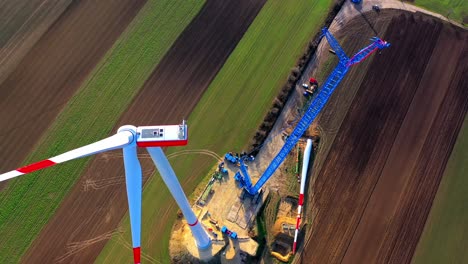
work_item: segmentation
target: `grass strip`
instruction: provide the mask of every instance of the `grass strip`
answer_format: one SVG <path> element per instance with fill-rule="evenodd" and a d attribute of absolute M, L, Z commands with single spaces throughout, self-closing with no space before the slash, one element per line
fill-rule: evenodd
<path fill-rule="evenodd" d="M 468 120 L 466 118 L 458 136 L 458 138 L 448 162 L 430 213 L 413 258 L 412 263 L 416 264 L 437 263 L 468 263 L 468 252 L 465 247 L 468 245 L 468 212 L 467 208 L 468 200 L 467 196 L 468 188 L 468 178 L 466 173 L 468 169 Z"/>

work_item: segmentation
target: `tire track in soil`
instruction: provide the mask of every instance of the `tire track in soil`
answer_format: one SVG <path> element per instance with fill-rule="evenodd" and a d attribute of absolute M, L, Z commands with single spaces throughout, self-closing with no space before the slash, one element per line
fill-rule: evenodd
<path fill-rule="evenodd" d="M 266 0 L 233 0 L 225 1 L 209 0 L 173 45 L 152 74 L 118 123 L 115 130 L 120 126 L 126 124 L 142 125 L 146 124 L 176 124 L 189 115 L 211 81 L 222 66 L 264 4 Z M 96 191 L 83 192 L 87 177 L 82 176 L 55 214 L 36 240 L 24 260 L 32 263 L 38 259 L 51 261 L 67 253 L 66 245 L 78 241 L 84 241 L 109 231 L 116 229 L 127 210 L 125 185 L 111 185 L 107 188 Z M 111 178 L 124 172 L 122 160 L 112 160 L 104 161 L 97 156 L 91 163 L 83 175 L 93 175 L 99 171 L 99 178 Z M 93 262 L 106 244 L 107 240 L 95 243 L 78 254 L 67 257 L 69 262 L 89 263 Z M 141 163 L 144 172 L 155 166 L 150 160 L 144 158 Z M 82 221 L 88 221 L 90 224 L 83 228 L 79 227 Z M 160 237 L 164 230 L 159 234 L 154 233 L 153 237 Z M 174 202 L 168 202 L 166 206 L 174 206 Z M 171 224 L 157 223 L 167 227 Z M 151 175 L 144 175 L 145 179 Z M 166 207 L 159 210 L 166 211 Z M 105 208 L 97 211 L 96 208 Z M 74 231 L 81 228 L 79 232 Z"/>

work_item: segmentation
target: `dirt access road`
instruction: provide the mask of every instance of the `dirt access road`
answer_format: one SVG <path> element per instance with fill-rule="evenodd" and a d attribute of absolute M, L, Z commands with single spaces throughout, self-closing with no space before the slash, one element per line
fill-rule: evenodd
<path fill-rule="evenodd" d="M 101 58 L 112 45 L 145 2 L 141 0 L 105 1 L 96 1 L 85 0 L 72 2 L 58 19 L 32 48 L 9 76 L 0 85 L 0 140 L 2 144 L 0 171 L 6 171 L 18 167 L 35 145 L 45 131 Z"/>
<path fill-rule="evenodd" d="M 266 0 L 217 1 L 209 0 L 168 52 L 145 84 L 143 88 L 116 127 L 129 123 L 137 125 L 149 124 L 180 123 L 183 117 L 187 117 L 207 87 L 247 29 L 263 5 Z M 127 209 L 126 193 L 124 184 L 123 165 L 121 158 L 112 158 L 108 155 L 99 155 L 92 162 L 74 188 L 64 201 L 53 218 L 43 230 L 23 260 L 29 264 L 39 259 L 48 262 L 60 261 L 78 263 L 92 263 L 99 254 L 112 233 L 118 226 Z M 159 238 L 162 233 L 171 231 L 172 223 L 165 221 L 168 212 L 175 214 L 176 206 L 171 197 L 162 208 L 152 208 L 162 214 L 158 226 L 142 226 L 147 231 L 151 228 L 152 238 Z M 159 239 L 149 241 L 143 241 L 143 251 L 150 247 L 167 252 L 168 248 L 161 248 Z M 145 180 L 151 175 L 154 169 L 154 164 L 143 159 L 142 164 Z M 122 245 L 122 250 L 127 250 L 130 257 L 131 251 Z M 128 245 L 132 242 L 125 240 Z"/>
<path fill-rule="evenodd" d="M 328 155 L 311 188 L 313 194 L 307 206 L 312 212 L 311 236 L 307 240 L 302 256 L 302 263 L 409 263 L 422 231 L 449 156 L 468 107 L 467 95 L 468 36 L 467 32 L 419 14 L 411 14 L 385 10 L 381 12 L 395 12 L 395 16 L 390 23 L 383 37 L 393 45 L 372 61 L 362 83 L 356 82 L 360 87 L 338 132 Z M 357 29 L 345 27 L 348 35 L 359 34 Z M 352 80 L 356 71 L 352 72 L 345 78 Z M 375 22 L 367 18 L 371 24 Z"/>

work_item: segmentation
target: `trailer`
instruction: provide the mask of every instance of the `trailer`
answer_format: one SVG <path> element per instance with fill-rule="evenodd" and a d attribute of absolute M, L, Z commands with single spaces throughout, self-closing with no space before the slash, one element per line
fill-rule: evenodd
<path fill-rule="evenodd" d="M 230 230 L 225 226 L 224 225 L 221 229 L 221 231 L 224 235 L 225 234 L 234 239 L 237 239 L 238 235 L 237 237 L 237 233 Z"/>

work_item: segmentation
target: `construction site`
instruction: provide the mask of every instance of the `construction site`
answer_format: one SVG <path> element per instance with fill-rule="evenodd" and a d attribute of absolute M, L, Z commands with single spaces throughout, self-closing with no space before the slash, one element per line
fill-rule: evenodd
<path fill-rule="evenodd" d="M 299 192 L 302 150 L 306 147 L 305 140 L 301 140 L 297 145 L 297 147 L 285 161 L 284 168 L 278 171 L 278 176 L 272 179 L 255 195 L 249 195 L 235 176 L 240 166 L 238 155 L 227 153 L 224 161 L 220 162 L 217 169 L 212 173 L 208 183 L 197 198 L 193 209 L 199 220 L 211 237 L 212 245 L 210 252 L 199 251 L 186 224 L 177 223 L 174 229 L 170 245 L 171 255 L 175 256 L 175 262 L 194 261 L 198 259 L 209 260 L 216 255 L 226 263 L 249 263 L 256 257 L 259 246 L 258 240 L 259 232 L 256 219 L 260 212 L 265 209 L 265 203 L 276 203 L 277 208 L 269 215 L 268 220 L 274 222 L 272 229 L 267 231 L 273 250 L 272 254 L 287 261 L 291 255 L 296 227 L 297 210 L 299 199 Z M 252 168 L 260 168 L 266 165 L 247 157 L 244 165 Z M 186 255 L 187 248 L 192 258 Z"/>
<path fill-rule="evenodd" d="M 340 69 L 340 56 L 346 56 L 331 37 L 331 43 L 326 44 L 322 41 L 306 72 L 301 78 L 278 120 L 255 158 L 248 153 L 227 153 L 214 172 L 208 183 L 196 200 L 194 207 L 213 240 L 213 253 L 221 263 L 249 263 L 262 260 L 268 262 L 275 261 L 290 262 L 296 250 L 297 232 L 299 228 L 299 246 L 304 253 L 295 261 L 311 260 L 315 263 L 335 263 L 338 261 L 326 252 L 331 252 L 320 237 L 325 232 L 331 217 L 336 221 L 348 221 L 330 215 L 326 216 L 322 203 L 317 204 L 318 195 L 327 190 L 327 185 L 322 185 L 324 171 L 331 156 L 325 159 L 326 155 L 333 155 L 333 148 L 344 149 L 334 138 L 343 128 L 335 125 L 344 120 L 346 112 L 352 113 L 353 105 L 367 106 L 354 101 L 359 99 L 358 84 L 363 80 L 357 72 L 364 72 L 369 66 L 369 62 L 364 64 L 364 70 L 354 69 L 350 75 L 360 79 L 351 86 L 356 88 L 343 91 L 339 90 L 316 123 L 306 126 L 299 136 L 292 141 L 289 137 L 293 136 L 302 121 L 312 109 L 318 94 L 323 93 L 330 96 L 325 89 L 340 79 L 334 75 L 346 72 L 345 68 L 357 63 L 377 50 L 376 46 L 363 48 Z M 365 43 L 365 39 L 358 40 L 356 35 L 350 35 L 346 28 L 361 28 L 363 32 L 353 34 L 362 35 L 369 34 L 369 39 L 376 31 L 386 39 L 400 41 L 399 45 L 405 45 L 405 35 L 396 38 L 391 35 L 392 25 L 402 20 L 415 19 L 416 23 L 436 23 L 432 19 L 422 14 L 414 15 L 397 11 L 377 10 L 369 11 L 365 17 L 353 18 L 342 13 L 351 12 L 346 4 L 331 27 L 341 39 L 345 38 L 345 47 L 352 50 Z M 314 179 L 306 180 L 310 195 L 304 198 L 299 191 L 301 164 L 310 162 L 315 171 L 304 172 Z M 393 53 L 391 45 L 381 41 L 381 48 L 389 48 L 376 53 L 373 64 L 389 65 L 383 60 Z M 302 157 L 306 138 L 315 139 L 313 156 L 317 155 L 317 161 L 314 165 L 314 158 L 302 161 Z M 303 204 L 303 198 L 309 203 L 308 212 L 301 223 L 301 212 L 297 213 L 297 206 Z M 414 243 L 413 247 L 401 248 L 399 253 L 393 252 L 393 257 L 410 256 L 409 250 L 414 250 Z M 377 260 L 370 254 L 360 255 L 352 256 L 345 255 L 350 260 L 368 258 L 371 262 Z M 171 249 L 180 248 L 190 242 L 175 239 L 171 243 Z M 327 240 L 342 240 L 347 233 L 326 235 Z M 266 179 L 262 173 L 270 168 L 275 162 L 275 176 L 268 175 Z M 319 68 L 331 63 L 338 63 L 335 70 Z M 254 196 L 247 191 L 253 186 L 252 182 L 260 183 L 261 188 L 253 188 Z M 338 107 L 342 96 L 346 96 L 349 101 Z M 290 141 L 289 154 L 281 153 Z M 173 238 L 179 237 L 183 230 L 178 230 L 173 233 Z M 431 100 L 440 100 L 444 97 L 434 94 Z M 258 253 L 259 244 L 268 249 Z M 444 28 L 441 34 L 451 34 L 449 29 Z M 349 77 L 345 82 L 345 86 L 354 81 Z M 372 100 L 379 98 L 378 91 L 374 89 L 375 95 Z M 183 251 L 171 252 L 173 256 L 184 253 Z M 332 201 L 331 196 L 327 195 L 327 204 Z M 336 167 L 337 160 L 333 160 L 331 166 Z M 460 47 L 457 52 L 461 52 L 463 45 L 459 41 Z M 467 40 L 464 32 L 460 40 Z M 195 251 L 191 249 L 191 255 L 197 257 Z M 333 173 L 327 172 L 328 181 Z M 422 120 L 415 116 L 411 121 Z M 432 198 L 426 198 L 424 202 L 430 202 Z M 314 250 L 304 250 L 312 246 Z M 463 113 L 457 123 L 463 119 Z M 372 251 L 378 255 L 380 251 Z M 336 127 L 330 131 L 330 126 Z M 264 230 L 258 225 L 264 225 Z M 191 239 L 189 235 L 184 237 Z M 362 243 L 366 240 L 358 240 Z"/>
<path fill-rule="evenodd" d="M 112 57 L 104 52 L 120 46 L 117 36 L 131 37 L 124 30 L 141 9 L 150 14 L 142 0 L 119 6 L 102 4 L 99 10 L 117 10 L 102 18 L 110 22 L 99 29 L 85 31 L 91 41 L 75 47 L 70 27 L 82 23 L 93 6 L 90 0 L 54 6 L 44 21 L 52 30 L 31 27 L 42 37 L 29 36 L 35 43 L 9 54 L 0 70 L 1 103 L 4 135 L 18 130 L 18 136 L 2 145 L 4 160 L 0 181 L 0 253 L 14 252 L 14 262 L 37 263 L 126 263 L 133 259 L 134 264 L 149 263 L 411 263 L 415 254 L 450 157 L 468 110 L 468 32 L 464 25 L 438 14 L 395 0 L 353 0 L 328 3 L 328 17 L 314 37 L 308 33 L 305 51 L 289 74 L 283 87 L 260 90 L 234 81 L 244 75 L 247 80 L 259 78 L 257 73 L 236 75 L 222 70 L 225 63 L 241 70 L 240 55 L 259 69 L 263 59 L 249 61 L 249 49 L 234 52 L 251 25 L 263 28 L 253 21 L 265 5 L 273 15 L 285 9 L 278 4 L 276 12 L 269 0 L 209 1 L 204 4 L 190 6 L 183 12 L 175 3 L 153 3 L 155 9 L 180 14 L 180 18 L 191 15 L 177 33 L 164 35 L 167 49 L 160 48 L 151 56 L 144 50 L 134 65 L 145 64 L 144 58 L 160 56 L 161 62 L 122 80 L 140 88 L 116 95 L 122 88 L 99 59 Z M 95 66 L 114 89 L 100 89 L 104 81 L 95 77 L 85 79 Z M 42 59 L 42 54 L 54 47 L 60 43 L 60 52 L 76 50 Z M 262 82 L 284 83 L 286 79 L 267 72 Z M 79 88 L 96 80 L 97 93 L 82 92 Z M 274 100 L 262 103 L 262 110 L 253 98 L 268 96 Z M 76 108 L 75 96 L 83 96 L 84 108 Z M 84 123 L 72 113 L 82 113 L 90 119 Z M 12 35 L 10 46 L 18 45 L 20 36 Z M 127 65 L 132 55 L 116 56 Z M 31 96 L 24 96 L 34 83 L 38 87 Z M 152 22 L 138 21 L 148 25 L 165 25 L 157 19 Z M 67 64 L 59 59 L 69 57 L 77 62 Z M 67 76 L 77 73 L 63 90 Z M 37 128 L 38 135 L 29 137 L 31 127 Z M 214 92 L 209 86 L 212 82 L 222 88 Z M 249 117 L 264 114 L 262 122 Z M 58 78 L 42 78 L 46 71 Z M 89 103 L 90 98 L 102 98 L 102 102 Z M 290 43 L 274 51 L 279 55 Z M 28 116 L 20 122 L 14 121 L 17 116 Z M 61 38 L 70 39 L 70 43 L 56 42 Z M 45 114 L 25 113 L 34 109 Z M 134 35 L 151 32 L 150 27 Z M 17 147 L 23 137 L 25 148 Z M 114 70 L 122 77 L 126 70 Z M 51 144 L 53 137 L 59 137 L 58 143 Z M 238 132 L 250 129 L 249 136 Z M 98 41 L 106 31 L 106 41 Z M 129 102 L 110 100 L 119 97 Z M 38 148 L 36 155 L 25 157 Z M 257 45 L 254 37 L 249 47 Z M 32 207 L 33 213 L 23 216 Z M 0 262 L 8 258 L 0 255 Z"/>
<path fill-rule="evenodd" d="M 272 256 L 281 261 L 288 262 L 291 255 L 295 255 L 304 199 L 304 192 L 312 149 L 317 149 L 319 137 L 312 137 L 316 142 L 314 148 L 311 136 L 306 147 L 302 144 L 310 134 L 309 129 L 311 124 L 321 111 L 351 66 L 358 64 L 377 51 L 390 47 L 390 43 L 376 37 L 371 38 L 371 44 L 357 52 L 354 56 L 348 57 L 338 42 L 327 28 L 323 28 L 321 38 L 327 40 L 330 52 L 338 58 L 338 64 L 320 86 L 317 80 L 306 73 L 301 79 L 309 80 L 294 89 L 294 98 L 287 102 L 289 109 L 281 114 L 263 146 L 259 151 L 236 153 L 230 152 L 225 154 L 224 160 L 220 162 L 196 201 L 194 211 L 202 225 L 207 231 L 213 243 L 209 250 L 200 250 L 185 225 L 181 225 L 173 231 L 170 247 L 174 262 L 208 261 L 221 252 L 221 260 L 234 263 L 252 261 L 251 258 L 259 258 L 257 251 L 259 242 L 268 247 Z M 268 210 L 272 211 L 263 227 L 259 227 L 256 218 L 263 208 L 263 217 Z M 286 165 L 282 164 L 288 159 L 293 160 L 291 168 Z M 304 160 L 300 160 L 301 149 L 304 150 Z M 283 173 L 274 173 L 282 166 Z M 298 190 L 296 182 L 301 183 L 300 193 Z M 297 89 L 304 89 L 296 97 Z M 264 208 L 268 198 L 269 208 Z M 257 160 L 251 153 L 258 153 Z M 263 241 L 258 241 L 260 236 L 264 236 Z M 298 167 L 302 163 L 302 172 Z M 298 213 L 293 217 L 295 209 Z"/>

